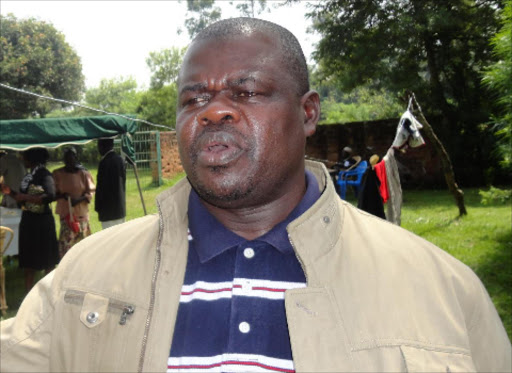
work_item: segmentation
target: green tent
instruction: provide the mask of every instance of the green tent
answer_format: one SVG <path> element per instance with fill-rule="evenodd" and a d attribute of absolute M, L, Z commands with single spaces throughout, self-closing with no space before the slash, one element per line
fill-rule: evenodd
<path fill-rule="evenodd" d="M 27 119 L 17 120 L 0 120 L 0 149 L 25 150 L 34 147 L 56 148 L 62 145 L 73 144 L 84 144 L 99 138 L 113 138 L 121 136 L 122 142 L 122 150 L 134 163 L 135 159 L 135 152 L 131 138 L 137 129 L 136 121 L 128 118 L 111 115 L 99 116 L 64 118 Z"/>

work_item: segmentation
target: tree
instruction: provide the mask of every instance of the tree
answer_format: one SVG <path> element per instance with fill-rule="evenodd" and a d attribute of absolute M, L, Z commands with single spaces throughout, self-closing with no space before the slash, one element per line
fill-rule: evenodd
<path fill-rule="evenodd" d="M 267 0 L 246 0 L 248 1 L 237 2 L 236 8 L 242 16 L 254 18 L 256 15 L 260 14 L 267 9 Z"/>
<path fill-rule="evenodd" d="M 66 41 L 64 35 L 58 31 L 49 23 L 32 19 L 18 20 L 14 15 L 10 14 L 6 16 L 0 16 L 1 29 L 0 42 L 0 81 L 5 84 L 36 93 L 56 98 L 74 101 L 79 99 L 85 88 L 80 58 Z M 15 92 L 4 88 L 0 88 L 0 119 L 20 119 L 35 115 L 43 117 L 51 110 L 63 106 L 58 103 Z"/>
<path fill-rule="evenodd" d="M 142 94 L 141 101 L 138 110 L 140 117 L 150 122 L 175 128 L 176 116 L 177 92 L 177 85 L 175 83 L 170 85 L 166 85 L 156 89 L 152 88 Z"/>
<path fill-rule="evenodd" d="M 325 68 L 327 74 L 336 78 L 344 91 L 371 82 L 378 88 L 384 88 L 398 96 L 408 89 L 415 92 L 427 115 L 440 115 L 443 120 L 432 124 L 449 149 L 460 172 L 464 170 L 468 180 L 482 178 L 474 172 L 488 162 L 488 157 L 482 150 L 481 142 L 483 137 L 479 125 L 487 120 L 489 103 L 482 91 L 480 73 L 484 67 L 494 60 L 488 45 L 488 38 L 495 33 L 498 27 L 497 16 L 500 4 L 499 0 L 367 0 L 333 0 L 316 3 L 309 15 L 313 20 L 313 27 L 323 36 L 313 57 Z"/>
<path fill-rule="evenodd" d="M 159 88 L 166 84 L 175 83 L 179 73 L 180 67 L 186 48 L 178 48 L 174 47 L 171 49 L 166 49 L 156 52 L 150 52 L 149 57 L 145 60 L 152 74 L 150 83 L 152 88 Z"/>
<path fill-rule="evenodd" d="M 185 19 L 185 26 L 192 40 L 198 33 L 209 25 L 221 19 L 221 8 L 214 6 L 215 0 L 187 0 L 187 8 L 188 18 Z"/>
<path fill-rule="evenodd" d="M 146 62 L 152 73 L 150 89 L 143 93 L 138 110 L 138 113 L 145 119 L 151 122 L 169 126 L 175 128 L 177 99 L 177 81 L 180 67 L 186 48 L 173 48 L 171 49 L 166 49 L 156 52 L 151 52 Z"/>
<path fill-rule="evenodd" d="M 495 112 L 492 118 L 493 130 L 497 140 L 496 152 L 502 166 L 506 171 L 512 171 L 512 156 L 511 152 L 512 146 L 512 0 L 507 0 L 505 7 L 502 13 L 501 22 L 502 26 L 500 30 L 491 40 L 494 55 L 496 56 L 497 62 L 493 63 L 484 71 L 483 78 L 484 84 L 494 93 L 495 103 Z"/>
<path fill-rule="evenodd" d="M 106 79 L 102 79 L 98 87 L 88 89 L 85 95 L 85 104 L 88 106 L 109 112 L 121 114 L 136 114 L 139 106 L 141 95 L 137 90 L 137 83 L 133 77 L 119 77 L 118 78 Z"/>

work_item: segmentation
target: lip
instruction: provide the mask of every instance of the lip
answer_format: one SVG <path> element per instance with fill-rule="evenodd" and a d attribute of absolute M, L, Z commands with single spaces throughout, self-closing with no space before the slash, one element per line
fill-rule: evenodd
<path fill-rule="evenodd" d="M 206 132 L 201 135 L 197 144 L 197 160 L 199 165 L 209 167 L 222 166 L 226 166 L 239 158 L 244 151 L 233 135 L 230 133 L 221 131 L 223 132 Z"/>

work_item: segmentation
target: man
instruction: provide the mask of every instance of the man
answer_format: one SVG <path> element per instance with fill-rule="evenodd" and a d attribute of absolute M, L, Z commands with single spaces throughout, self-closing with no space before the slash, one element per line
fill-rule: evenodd
<path fill-rule="evenodd" d="M 0 174 L 3 178 L 2 183 L 6 185 L 13 191 L 16 193 L 19 192 L 21 181 L 26 174 L 26 170 L 24 166 L 22 161 L 19 159 L 14 151 L 8 150 L 6 154 L 2 155 L 0 158 Z M 13 208 L 17 208 L 18 206 L 16 201 L 12 197 L 8 195 L 4 195 L 0 204 L 2 207 Z"/>
<path fill-rule="evenodd" d="M 488 295 L 479 280 L 466 266 L 417 236 L 348 205 L 337 197 L 324 165 L 304 161 L 305 139 L 313 133 L 320 114 L 318 93 L 309 90 L 306 63 L 297 40 L 278 25 L 254 19 L 240 18 L 221 21 L 202 31 L 191 44 L 184 59 L 179 78 L 179 97 L 176 128 L 181 158 L 188 177 L 158 197 L 159 215 L 134 220 L 86 239 L 66 256 L 53 275 L 47 276 L 27 298 L 15 319 L 2 323 L 2 365 L 4 370 L 115 371 L 277 371 L 281 372 L 344 371 L 501 371 L 510 369 L 510 343 Z"/>
<path fill-rule="evenodd" d="M 126 185 L 126 170 L 124 160 L 113 150 L 113 139 L 98 139 L 98 150 L 101 156 L 102 156 L 98 167 L 95 203 L 95 211 L 97 211 L 103 229 L 119 224 L 123 223 L 125 219 L 126 213 L 125 191 Z"/>

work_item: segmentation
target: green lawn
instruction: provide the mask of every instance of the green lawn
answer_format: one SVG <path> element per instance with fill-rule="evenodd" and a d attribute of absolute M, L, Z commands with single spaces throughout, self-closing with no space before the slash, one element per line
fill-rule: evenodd
<path fill-rule="evenodd" d="M 512 340 L 512 212 L 510 203 L 483 206 L 477 189 L 465 189 L 465 198 L 468 215 L 458 219 L 458 210 L 451 194 L 445 190 L 404 190 L 404 202 L 402 212 L 402 226 L 437 245 L 471 267 L 482 280 L 491 296 L 505 325 L 508 335 Z M 7 299 L 9 307 L 8 317 L 14 315 L 23 297 L 23 273 L 18 269 L 16 260 L 3 258 L 6 268 Z M 166 180 L 163 186 L 157 187 L 152 185 L 149 178 L 142 176 L 143 195 L 149 213 L 156 213 L 155 196 L 173 184 L 184 175 L 179 175 L 175 180 Z M 127 184 L 127 219 L 133 219 L 144 215 L 135 181 L 130 172 Z M 90 219 L 93 232 L 102 229 L 93 210 Z M 353 196 L 349 196 L 349 201 L 355 203 Z M 93 177 L 97 171 L 92 169 Z"/>

